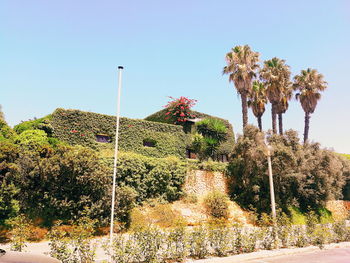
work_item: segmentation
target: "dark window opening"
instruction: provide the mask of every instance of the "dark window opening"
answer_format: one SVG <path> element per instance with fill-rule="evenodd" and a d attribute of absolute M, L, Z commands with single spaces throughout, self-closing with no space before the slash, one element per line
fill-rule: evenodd
<path fill-rule="evenodd" d="M 110 136 L 104 135 L 96 135 L 96 141 L 102 143 L 110 143 L 112 141 Z"/>
<path fill-rule="evenodd" d="M 143 146 L 148 147 L 155 147 L 156 145 L 156 141 L 151 139 L 147 139 L 143 140 Z"/>
<path fill-rule="evenodd" d="M 189 159 L 197 159 L 196 153 L 192 150 L 188 149 L 186 149 L 186 157 Z"/>

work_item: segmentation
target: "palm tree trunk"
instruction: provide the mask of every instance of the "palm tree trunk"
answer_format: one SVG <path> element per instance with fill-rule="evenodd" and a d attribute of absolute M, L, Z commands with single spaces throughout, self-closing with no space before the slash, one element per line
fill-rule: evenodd
<path fill-rule="evenodd" d="M 279 113 L 278 115 L 279 129 L 279 134 L 282 135 L 283 135 L 283 120 L 282 113 Z"/>
<path fill-rule="evenodd" d="M 272 114 L 272 125 L 273 133 L 275 134 L 277 133 L 276 124 L 276 103 L 272 103 L 272 110 L 271 108 Z"/>
<path fill-rule="evenodd" d="M 246 92 L 242 92 L 241 95 L 242 109 L 243 125 L 243 133 L 244 131 L 244 130 L 248 123 L 248 113 L 247 98 L 247 94 Z"/>
<path fill-rule="evenodd" d="M 304 145 L 307 142 L 308 138 L 309 130 L 310 114 L 311 113 L 305 112 L 305 116 L 304 129 Z"/>
<path fill-rule="evenodd" d="M 261 133 L 262 130 L 262 120 L 261 116 L 259 116 L 257 118 L 258 122 L 258 126 Z"/>

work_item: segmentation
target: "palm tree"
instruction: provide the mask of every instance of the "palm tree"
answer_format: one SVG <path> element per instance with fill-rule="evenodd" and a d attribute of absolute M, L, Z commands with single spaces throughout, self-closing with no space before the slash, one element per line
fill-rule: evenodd
<path fill-rule="evenodd" d="M 319 73 L 316 69 L 312 69 L 308 68 L 307 70 L 302 70 L 300 75 L 296 75 L 294 78 L 294 83 L 293 85 L 296 90 L 298 90 L 296 97 L 300 102 L 303 109 L 305 113 L 304 134 L 304 143 L 306 143 L 308 139 L 309 128 L 310 116 L 314 111 L 317 105 L 317 103 L 320 99 L 321 95 L 320 91 L 324 91 L 327 87 L 327 82 L 323 80 L 323 75 Z"/>
<path fill-rule="evenodd" d="M 242 107 L 243 131 L 248 122 L 247 97 L 250 92 L 251 92 L 253 79 L 256 77 L 256 72 L 259 67 L 259 53 L 252 51 L 248 45 L 244 46 L 237 46 L 231 49 L 225 56 L 227 64 L 223 70 L 223 74 L 229 74 L 229 81 L 234 83 L 235 87 L 237 91 L 241 97 Z"/>
<path fill-rule="evenodd" d="M 283 119 L 282 114 L 284 114 L 288 109 L 289 105 L 289 101 L 291 100 L 293 93 L 293 88 L 290 84 L 290 86 L 286 87 L 282 90 L 281 99 L 277 106 L 276 112 L 278 116 L 279 130 L 280 135 L 283 135 Z"/>
<path fill-rule="evenodd" d="M 282 98 L 282 93 L 285 88 L 289 86 L 290 80 L 290 76 L 291 74 L 289 66 L 285 64 L 285 60 L 280 59 L 275 57 L 270 60 L 264 61 L 264 66 L 260 73 L 260 77 L 266 84 L 266 89 L 267 87 L 266 93 L 269 100 L 272 105 L 272 125 L 273 133 L 277 133 L 276 125 L 276 121 L 277 107 Z"/>
<path fill-rule="evenodd" d="M 264 83 L 258 81 L 254 81 L 253 83 L 252 90 L 249 94 L 248 106 L 252 109 L 253 113 L 257 119 L 258 123 L 259 130 L 262 131 L 262 122 L 261 118 L 265 111 L 265 104 L 267 104 L 266 89 Z"/>

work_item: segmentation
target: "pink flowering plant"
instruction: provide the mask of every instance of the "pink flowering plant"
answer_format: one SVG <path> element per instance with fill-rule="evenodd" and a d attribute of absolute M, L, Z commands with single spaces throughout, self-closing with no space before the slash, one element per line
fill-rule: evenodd
<path fill-rule="evenodd" d="M 168 97 L 172 100 L 170 101 L 169 101 L 167 105 L 164 106 L 167 110 L 165 119 L 167 120 L 169 119 L 174 120 L 174 124 L 180 124 L 185 123 L 188 119 L 192 119 L 196 117 L 191 111 L 191 108 L 196 104 L 197 100 L 187 98 L 187 97 L 182 96 L 179 98 Z"/>

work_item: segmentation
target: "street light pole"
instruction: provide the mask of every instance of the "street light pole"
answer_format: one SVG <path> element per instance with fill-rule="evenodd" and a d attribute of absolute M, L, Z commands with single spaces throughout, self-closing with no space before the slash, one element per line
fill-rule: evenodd
<path fill-rule="evenodd" d="M 276 214 L 275 201 L 275 197 L 273 179 L 272 169 L 271 158 L 271 148 L 272 148 L 268 143 L 267 146 L 267 150 L 268 168 L 269 181 L 270 189 L 270 196 L 271 202 L 272 216 L 275 223 L 276 221 Z"/>
<path fill-rule="evenodd" d="M 116 176 L 117 170 L 118 149 L 119 130 L 120 112 L 120 99 L 121 95 L 122 79 L 122 72 L 123 68 L 122 66 L 118 66 L 118 88 L 117 109 L 116 125 L 115 140 L 115 149 L 114 158 L 113 175 L 112 196 L 111 214 L 110 229 L 110 241 L 109 243 L 111 248 L 113 240 L 114 217 L 115 199 Z"/>

